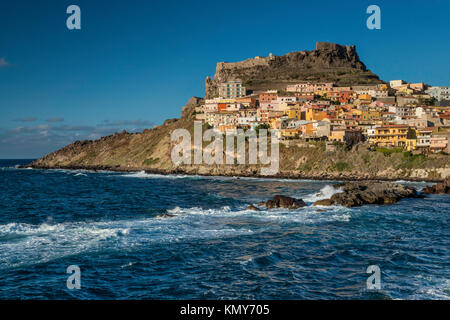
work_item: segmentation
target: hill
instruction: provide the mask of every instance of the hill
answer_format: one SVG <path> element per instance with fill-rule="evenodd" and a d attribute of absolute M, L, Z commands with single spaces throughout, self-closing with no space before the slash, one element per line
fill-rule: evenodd
<path fill-rule="evenodd" d="M 175 129 L 184 128 L 193 133 L 196 107 L 204 103 L 204 98 L 192 97 L 184 107 L 180 118 L 167 120 L 163 124 L 139 133 L 118 133 L 95 140 L 77 141 L 32 163 L 33 168 L 54 168 L 135 171 L 144 170 L 148 172 L 165 174 L 176 173 L 235 176 L 258 176 L 260 172 L 260 165 L 184 165 L 176 166 L 171 159 L 171 152 L 174 144 L 171 140 L 171 134 Z M 324 142 L 307 143 L 296 141 L 283 141 L 280 145 L 280 170 L 276 177 L 324 179 L 376 179 L 395 180 L 399 179 L 439 181 L 450 175 L 448 156 L 439 154 L 427 156 L 421 155 L 413 155 L 408 152 L 384 153 L 371 150 L 367 145 L 359 144 L 349 150 L 338 146 L 334 151 L 327 151 Z M 216 95 L 218 82 L 239 78 L 245 82 L 249 90 L 261 90 L 277 88 L 285 88 L 286 84 L 295 83 L 301 80 L 330 81 L 341 84 L 381 83 L 380 79 L 366 68 L 357 55 L 355 47 L 318 42 L 315 51 L 305 51 L 293 52 L 281 57 L 270 56 L 265 58 L 256 58 L 234 63 L 218 63 L 214 79 L 206 78 L 206 98 Z"/>
<path fill-rule="evenodd" d="M 212 98 L 216 96 L 218 91 L 218 84 L 225 81 L 238 79 L 242 80 L 247 89 L 251 91 L 259 91 L 271 89 L 284 90 L 288 84 L 294 84 L 302 81 L 323 82 L 332 82 L 342 86 L 361 84 L 374 84 L 383 83 L 378 76 L 371 72 L 359 58 L 355 46 L 344 46 L 337 44 L 321 42 L 317 42 L 315 51 L 301 51 L 291 52 L 282 56 L 257 57 L 234 63 L 218 62 L 214 78 L 207 77 L 205 83 L 205 98 Z"/>

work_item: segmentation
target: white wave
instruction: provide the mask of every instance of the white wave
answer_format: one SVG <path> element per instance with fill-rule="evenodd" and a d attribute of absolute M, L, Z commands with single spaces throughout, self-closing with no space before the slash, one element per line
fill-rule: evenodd
<path fill-rule="evenodd" d="M 189 175 L 171 175 L 155 174 L 147 173 L 144 171 L 138 171 L 140 172 L 135 172 L 124 174 L 118 175 L 119 177 L 138 178 L 146 178 L 150 179 L 155 178 L 166 179 L 170 179 L 191 178 L 198 178 L 201 176 Z"/>
<path fill-rule="evenodd" d="M 421 299 L 445 300 L 449 300 L 450 298 L 450 287 L 448 287 L 444 290 L 443 288 L 431 288 L 421 289 L 418 294 L 417 294 L 412 297 L 416 298 Z"/>
<path fill-rule="evenodd" d="M 87 174 L 83 173 L 79 172 L 81 173 L 77 173 L 73 176 L 87 176 Z"/>
<path fill-rule="evenodd" d="M 412 187 L 417 189 L 417 191 L 421 192 L 425 187 L 430 186 L 434 184 L 433 182 L 419 181 L 411 181 L 399 180 L 394 182 L 404 185 L 408 187 Z"/>
<path fill-rule="evenodd" d="M 303 183 L 309 183 L 313 180 L 304 179 L 300 179 L 292 178 L 293 179 L 285 178 L 274 178 L 254 177 L 231 177 L 229 178 L 244 180 L 254 181 L 271 182 L 275 181 L 280 182 L 284 182 Z"/>
<path fill-rule="evenodd" d="M 396 183 L 408 186 L 424 186 L 433 184 L 435 183 L 424 181 L 410 181 L 402 180 L 398 180 L 394 182 Z"/>
<path fill-rule="evenodd" d="M 0 268 L 14 266 L 31 263 L 41 263 L 69 255 L 81 253 L 99 245 L 101 242 L 111 238 L 119 237 L 124 230 L 118 226 L 112 227 L 99 223 L 86 223 L 64 223 L 51 225 L 46 223 L 39 225 L 35 225 L 20 223 L 11 223 L 4 225 L 0 225 Z"/>
<path fill-rule="evenodd" d="M 13 166 L 0 167 L 1 170 L 33 170 L 33 168 L 31 167 L 27 167 L 23 168 L 18 164 L 17 164 Z"/>
<path fill-rule="evenodd" d="M 146 171 L 141 171 L 139 172 L 135 172 L 127 174 L 119 175 L 122 177 L 141 178 L 148 178 L 151 176 L 148 174 L 144 172 Z"/>
<path fill-rule="evenodd" d="M 172 214 L 178 214 L 183 212 L 183 211 L 180 207 L 176 206 L 176 207 L 172 209 L 167 209 L 167 211 L 166 209 L 167 213 Z"/>
<path fill-rule="evenodd" d="M 419 299 L 446 300 L 450 300 L 450 279 L 437 279 L 431 276 L 418 275 L 414 277 L 414 282 L 420 282 L 420 284 L 416 284 L 421 287 L 407 299 Z"/>
<path fill-rule="evenodd" d="M 134 265 L 136 263 L 130 262 L 129 263 L 122 265 L 119 267 L 123 269 L 124 268 L 130 267 Z"/>
<path fill-rule="evenodd" d="M 172 209 L 168 209 L 166 213 L 174 214 L 181 219 L 191 219 L 196 216 L 222 217 L 238 218 L 236 217 L 246 218 L 250 218 L 261 221 L 276 221 L 281 223 L 315 224 L 324 222 L 341 221 L 348 222 L 351 218 L 350 213 L 350 209 L 339 206 L 322 207 L 308 206 L 301 208 L 292 210 L 280 208 L 276 209 L 256 211 L 243 208 L 237 210 L 233 210 L 228 206 L 214 209 L 205 209 L 198 207 L 184 208 L 176 207 Z"/>
<path fill-rule="evenodd" d="M 334 186 L 330 185 L 325 185 L 320 191 L 313 194 L 307 195 L 308 196 L 302 198 L 306 202 L 313 202 L 324 199 L 328 199 L 332 197 L 334 194 L 343 192 L 342 188 L 335 188 Z"/>
<path fill-rule="evenodd" d="M 152 178 L 175 179 L 198 179 L 217 180 L 221 181 L 234 180 L 257 181 L 268 182 L 278 181 L 279 182 L 291 182 L 300 183 L 311 182 L 311 180 L 303 179 L 296 179 L 274 178 L 252 177 L 230 176 L 219 176 L 221 175 L 213 176 L 194 175 L 180 174 L 166 174 L 168 175 L 160 174 L 147 173 L 144 171 L 140 171 L 124 174 L 119 175 L 120 177 L 141 178 Z"/>
<path fill-rule="evenodd" d="M 74 176 L 78 173 L 96 173 L 101 174 L 99 173 L 105 174 L 103 173 L 113 174 L 117 174 L 117 172 L 109 170 L 105 170 L 77 169 L 33 169 L 41 171 L 46 174 L 59 173 L 64 173 L 68 175 L 74 175 Z M 29 168 L 32 169 L 34 168 Z"/>
<path fill-rule="evenodd" d="M 265 220 L 272 221 L 276 221 L 280 223 L 295 223 L 308 225 L 313 224 L 318 224 L 338 221 L 345 222 L 349 222 L 351 217 L 348 211 L 343 208 L 339 207 L 330 207 L 325 211 L 317 207 L 307 207 L 297 210 L 286 210 L 278 209 L 272 210 L 268 213 L 260 216 L 260 219 Z"/>
<path fill-rule="evenodd" d="M 249 235 L 254 232 L 248 228 L 234 228 L 202 219 L 186 219 L 175 217 L 174 218 L 160 219 L 151 218 L 98 222 L 70 222 L 53 224 L 45 223 L 38 225 L 34 225 L 22 223 L 11 223 L 4 225 L 0 225 L 0 269 L 30 264 L 43 263 L 60 258 L 83 253 L 102 251 L 106 249 L 125 251 L 137 246 L 146 246 L 156 243 L 174 242 L 195 239 L 205 239 Z"/>

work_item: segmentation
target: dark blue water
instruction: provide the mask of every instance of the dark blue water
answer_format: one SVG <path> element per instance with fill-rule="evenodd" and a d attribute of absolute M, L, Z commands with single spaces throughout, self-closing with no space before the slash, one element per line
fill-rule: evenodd
<path fill-rule="evenodd" d="M 245 210 L 246 206 L 280 193 L 302 198 L 309 203 L 332 194 L 331 182 L 323 181 L 216 178 L 147 175 L 143 173 L 126 173 L 18 169 L 13 166 L 27 161 L 0 161 L 0 299 L 314 299 L 450 299 L 450 196 L 432 195 L 425 199 L 403 200 L 393 206 L 368 206 L 360 208 L 324 207 L 308 207 L 293 211 L 280 210 L 255 212 Z M 366 270 L 369 265 L 378 265 L 381 270 L 381 290 L 371 291 L 366 289 Z M 77 264 L 81 270 L 81 290 L 69 290 L 66 286 L 66 267 Z M 156 218 L 157 214 L 173 213 L 174 218 Z M 420 190 L 426 183 L 414 183 Z"/>

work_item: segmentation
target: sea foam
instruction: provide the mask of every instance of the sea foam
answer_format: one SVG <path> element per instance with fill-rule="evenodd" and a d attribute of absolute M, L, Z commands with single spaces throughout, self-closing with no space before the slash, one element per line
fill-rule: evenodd
<path fill-rule="evenodd" d="M 324 199 L 328 199 L 332 197 L 335 194 L 343 192 L 342 188 L 335 188 L 334 186 L 330 185 L 326 185 L 319 191 L 315 193 L 305 196 L 307 197 L 303 197 L 304 202 L 313 202 Z"/>

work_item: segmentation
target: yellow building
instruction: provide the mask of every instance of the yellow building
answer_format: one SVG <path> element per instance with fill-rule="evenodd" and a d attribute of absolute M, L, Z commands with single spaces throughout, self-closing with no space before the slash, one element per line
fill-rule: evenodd
<path fill-rule="evenodd" d="M 402 147 L 406 146 L 407 134 L 408 130 L 408 126 L 400 125 L 389 125 L 391 126 L 386 126 L 375 128 L 375 133 L 372 141 L 378 146 L 393 147 Z"/>
<path fill-rule="evenodd" d="M 410 95 L 414 93 L 414 90 L 410 89 L 408 84 L 404 85 L 395 89 L 397 89 L 397 92 L 402 93 L 408 95 Z"/>
<path fill-rule="evenodd" d="M 281 123 L 281 122 L 280 118 L 270 118 L 269 121 L 269 125 L 271 129 L 280 129 Z"/>
<path fill-rule="evenodd" d="M 298 130 L 299 129 L 283 129 L 279 131 L 279 138 L 282 139 L 291 139 L 298 138 L 299 135 Z"/>
<path fill-rule="evenodd" d="M 326 114 L 327 113 L 319 109 L 313 108 L 309 108 L 306 113 L 306 119 L 304 120 L 311 121 L 321 121 L 325 118 Z"/>
<path fill-rule="evenodd" d="M 287 117 L 293 119 L 301 120 L 301 112 L 300 108 L 290 108 L 285 111 L 285 115 L 289 116 Z"/>
<path fill-rule="evenodd" d="M 343 143 L 344 141 L 345 133 L 345 129 L 336 129 L 332 131 L 331 130 L 329 137 L 327 138 L 331 141 L 335 141 Z"/>
<path fill-rule="evenodd" d="M 305 135 L 310 136 L 314 134 L 315 132 L 314 128 L 313 123 L 308 123 L 301 126 L 301 128 L 302 134 Z"/>
<path fill-rule="evenodd" d="M 361 104 L 370 104 L 372 101 L 372 96 L 368 94 L 361 94 L 359 95 L 358 96 L 358 100 L 359 100 Z"/>
<path fill-rule="evenodd" d="M 410 139 L 406 139 L 406 150 L 408 151 L 412 151 L 416 149 L 417 144 L 417 140 L 416 138 L 412 138 Z"/>
<path fill-rule="evenodd" d="M 352 109 L 352 111 L 351 111 L 353 115 L 357 116 L 362 117 L 362 115 L 363 111 L 361 110 L 356 109 Z"/>
<path fill-rule="evenodd" d="M 231 104 L 236 103 L 236 99 L 231 99 L 231 98 L 229 99 L 221 98 L 217 100 L 219 102 L 217 103 L 224 104 Z"/>
<path fill-rule="evenodd" d="M 381 116 L 380 112 L 375 110 L 369 110 L 371 109 L 367 110 L 361 111 L 361 119 L 364 120 L 368 120 L 379 119 Z"/>

